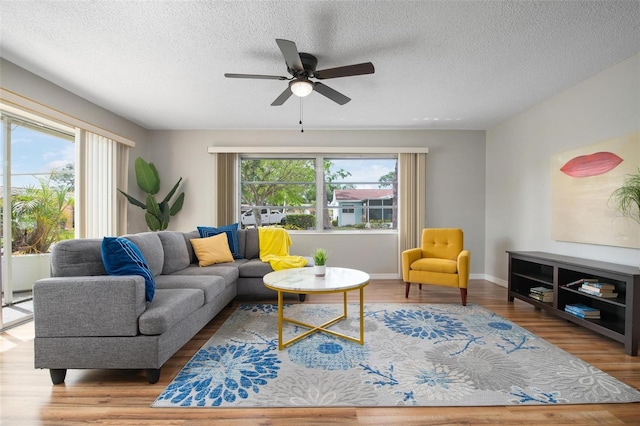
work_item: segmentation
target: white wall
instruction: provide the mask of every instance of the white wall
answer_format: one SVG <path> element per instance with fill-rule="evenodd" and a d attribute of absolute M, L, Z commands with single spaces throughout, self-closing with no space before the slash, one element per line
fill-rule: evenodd
<path fill-rule="evenodd" d="M 212 184 L 215 171 L 214 157 L 206 152 L 209 146 L 290 146 L 293 153 L 297 146 L 410 147 L 428 147 L 427 164 L 427 210 L 426 225 L 436 227 L 462 227 L 465 232 L 465 245 L 472 253 L 471 273 L 478 275 L 484 273 L 485 179 L 485 131 L 328 131 L 305 130 L 304 134 L 298 131 L 178 130 L 172 131 L 149 131 L 150 146 L 148 159 L 157 166 L 163 182 L 160 195 L 164 195 L 180 176 L 184 178 L 185 202 L 182 211 L 172 218 L 168 228 L 176 230 L 192 230 L 199 225 L 225 225 L 213 223 L 213 212 L 216 201 L 216 194 Z M 323 246 L 333 252 L 329 264 L 335 266 L 349 266 L 362 269 L 378 277 L 397 277 L 399 273 L 399 255 L 396 235 L 384 234 L 351 233 L 331 234 L 301 232 L 292 234 L 292 254 L 308 255 L 314 247 Z M 144 229 L 136 229 L 130 224 L 129 231 L 136 232 Z"/>
<path fill-rule="evenodd" d="M 552 155 L 558 153 L 640 131 L 640 53 L 622 62 L 487 131 L 486 144 L 486 260 L 484 269 L 489 279 L 503 283 L 507 280 L 508 262 L 506 250 L 543 251 L 636 266 L 640 261 L 640 250 L 615 247 L 555 241 L 551 239 L 551 191 L 550 184 Z"/>

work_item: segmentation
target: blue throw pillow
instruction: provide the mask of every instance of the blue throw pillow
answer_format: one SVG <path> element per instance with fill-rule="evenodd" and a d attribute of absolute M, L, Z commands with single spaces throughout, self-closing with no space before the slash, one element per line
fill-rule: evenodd
<path fill-rule="evenodd" d="M 155 293 L 155 282 L 153 274 L 148 266 L 144 257 L 137 246 L 132 242 L 124 238 L 116 237 L 104 237 L 102 243 L 101 252 L 103 263 L 108 274 L 113 275 L 139 275 L 145 278 L 145 297 L 147 301 L 152 301 Z"/>
<path fill-rule="evenodd" d="M 205 238 L 217 235 L 226 232 L 228 241 L 230 250 L 234 259 L 241 259 L 242 255 L 240 253 L 239 246 L 238 233 L 237 235 L 238 227 L 238 222 L 233 224 L 224 226 L 215 228 L 216 227 L 210 227 L 198 226 L 197 228 L 201 238 Z"/>

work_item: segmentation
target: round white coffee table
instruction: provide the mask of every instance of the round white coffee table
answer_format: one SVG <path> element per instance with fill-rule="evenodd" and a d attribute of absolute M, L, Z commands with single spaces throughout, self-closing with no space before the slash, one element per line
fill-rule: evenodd
<path fill-rule="evenodd" d="M 323 332 L 362 344 L 364 344 L 364 306 L 363 302 L 364 288 L 369 282 L 370 278 L 367 273 L 354 269 L 334 267 L 327 267 L 324 277 L 314 276 L 314 268 L 300 268 L 286 269 L 272 272 L 264 276 L 263 280 L 266 287 L 275 290 L 278 294 L 278 323 L 279 345 L 280 350 L 316 332 Z M 305 323 L 283 316 L 283 293 L 304 294 L 317 294 L 338 293 L 343 292 L 343 314 L 318 326 Z M 327 329 L 330 326 L 343 319 L 347 318 L 347 291 L 359 290 L 360 316 L 360 339 Z M 310 329 L 308 331 L 283 343 L 282 329 L 284 321 Z"/>

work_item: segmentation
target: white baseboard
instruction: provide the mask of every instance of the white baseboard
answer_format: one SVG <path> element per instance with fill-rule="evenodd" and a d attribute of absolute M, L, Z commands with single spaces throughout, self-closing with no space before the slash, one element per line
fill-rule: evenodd
<path fill-rule="evenodd" d="M 508 287 L 508 281 L 495 277 L 490 275 L 484 274 L 484 280 L 488 281 L 506 288 Z"/>
<path fill-rule="evenodd" d="M 401 279 L 401 276 L 398 274 L 370 274 L 370 278 L 375 280 L 379 279 L 380 280 L 388 280 Z"/>
<path fill-rule="evenodd" d="M 490 275 L 484 274 L 470 274 L 470 279 L 477 280 L 485 280 L 501 286 L 506 288 L 508 285 L 507 281 Z M 391 280 L 402 279 L 401 274 L 370 274 L 370 278 L 373 280 Z"/>

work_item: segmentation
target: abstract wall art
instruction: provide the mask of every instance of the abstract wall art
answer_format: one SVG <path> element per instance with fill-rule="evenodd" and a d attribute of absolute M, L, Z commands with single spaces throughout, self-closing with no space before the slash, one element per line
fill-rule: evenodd
<path fill-rule="evenodd" d="M 640 133 L 629 135 L 601 142 L 576 149 L 555 154 L 552 158 L 551 171 L 551 231 L 553 240 L 636 248 L 640 248 L 640 224 L 629 218 L 623 217 L 615 208 L 610 198 L 614 190 L 622 185 L 626 175 L 638 173 L 640 165 Z"/>

